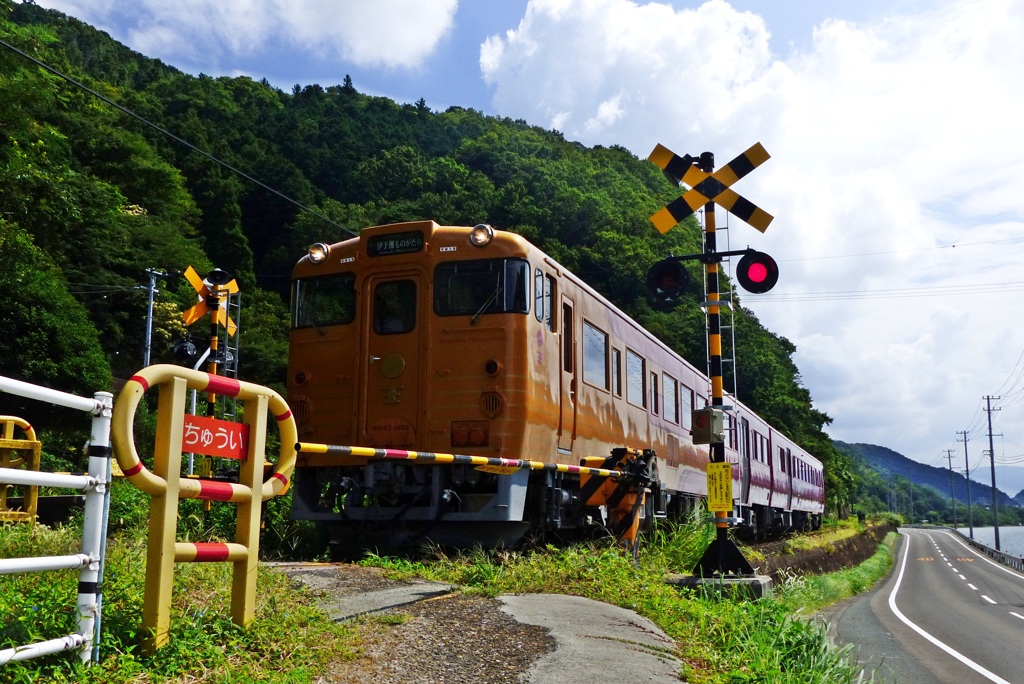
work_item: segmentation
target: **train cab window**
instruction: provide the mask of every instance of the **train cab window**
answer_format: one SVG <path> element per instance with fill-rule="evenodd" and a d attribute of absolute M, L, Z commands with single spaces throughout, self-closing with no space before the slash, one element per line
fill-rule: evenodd
<path fill-rule="evenodd" d="M 534 294 L 535 302 L 534 310 L 536 319 L 544 323 L 546 328 L 550 331 L 554 330 L 552 315 L 552 300 L 554 292 L 554 280 L 552 276 L 544 274 L 542 270 L 538 268 L 535 272 Z"/>
<path fill-rule="evenodd" d="M 608 386 L 608 335 L 584 319 L 583 326 L 583 380 L 589 384 L 607 390 Z"/>
<path fill-rule="evenodd" d="M 310 327 L 317 328 L 328 326 L 349 324 L 354 320 L 356 311 L 355 274 L 349 272 L 337 274 L 296 280 L 292 292 L 292 328 Z"/>
<path fill-rule="evenodd" d="M 475 318 L 480 315 L 498 313 L 529 313 L 529 264 L 524 259 L 500 259 L 443 262 L 437 266 L 434 273 L 434 312 L 440 316 L 454 316 L 469 315 Z"/>
<path fill-rule="evenodd" d="M 611 374 L 613 394 L 618 397 L 622 397 L 622 366 L 621 351 L 618 349 L 612 349 L 612 354 L 611 358 L 612 362 Z"/>
<path fill-rule="evenodd" d="M 644 358 L 631 350 L 626 349 L 626 358 L 627 401 L 641 407 L 646 407 L 646 390 L 645 386 L 646 370 L 646 362 Z"/>
<path fill-rule="evenodd" d="M 411 280 L 382 281 L 374 288 L 373 305 L 373 329 L 376 334 L 383 335 L 408 333 L 415 327 L 416 319 L 416 283 Z"/>
<path fill-rule="evenodd" d="M 679 423 L 678 384 L 678 382 L 670 375 L 664 373 L 663 378 L 664 408 L 664 417 L 669 421 L 676 424 Z"/>

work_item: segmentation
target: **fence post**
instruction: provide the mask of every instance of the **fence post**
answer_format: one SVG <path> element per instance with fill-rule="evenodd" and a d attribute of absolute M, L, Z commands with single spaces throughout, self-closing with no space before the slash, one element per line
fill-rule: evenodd
<path fill-rule="evenodd" d="M 113 396 L 111 392 L 98 392 L 93 395 L 97 403 L 97 410 L 93 415 L 88 453 L 88 472 L 98 483 L 92 491 L 87 492 L 84 515 L 82 552 L 94 560 L 80 570 L 78 590 L 79 632 L 86 640 L 80 655 L 82 661 L 87 662 L 91 658 L 98 663 L 99 651 L 99 635 L 102 594 L 101 580 L 106 548 L 106 510 L 109 503 L 109 480 L 111 451 L 110 436 Z"/>

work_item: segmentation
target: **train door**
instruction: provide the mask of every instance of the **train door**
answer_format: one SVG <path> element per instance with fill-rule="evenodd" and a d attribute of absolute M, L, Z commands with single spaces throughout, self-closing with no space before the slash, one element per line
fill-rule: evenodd
<path fill-rule="evenodd" d="M 420 426 L 418 426 L 420 353 L 424 345 L 422 320 L 426 313 L 420 305 L 421 279 L 417 273 L 369 277 L 362 291 L 363 310 L 371 313 L 365 319 L 362 338 L 365 342 L 361 363 L 361 386 L 364 399 L 360 430 L 360 445 L 391 448 L 409 448 L 415 445 Z"/>
<path fill-rule="evenodd" d="M 784 455 L 780 447 L 780 457 L 783 458 L 786 465 L 785 471 L 786 475 L 786 483 L 785 487 L 787 493 L 785 510 L 792 510 L 793 497 L 794 469 L 794 460 L 790 449 L 786 449 Z"/>
<path fill-rule="evenodd" d="M 562 347 L 560 357 L 560 415 L 558 437 L 558 451 L 566 453 L 571 452 L 576 430 L 577 400 L 576 355 L 575 351 L 576 345 L 574 320 L 574 303 L 563 295 L 561 299 L 561 313 L 559 319 Z"/>
<path fill-rule="evenodd" d="M 741 474 L 741 502 L 746 504 L 750 502 L 751 464 L 751 447 L 749 421 L 745 418 L 741 418 L 740 425 L 739 446 L 742 476 Z"/>

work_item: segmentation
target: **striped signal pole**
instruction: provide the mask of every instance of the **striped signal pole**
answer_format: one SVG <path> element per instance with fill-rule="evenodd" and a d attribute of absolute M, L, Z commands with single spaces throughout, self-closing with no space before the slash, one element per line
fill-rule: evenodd
<path fill-rule="evenodd" d="M 717 252 L 715 203 L 709 200 L 704 206 L 704 254 L 709 257 L 705 259 L 707 318 L 707 331 L 709 355 L 709 377 L 711 384 L 712 411 L 724 411 L 724 391 L 723 387 L 719 273 L 719 261 L 713 257 Z M 714 515 L 716 530 L 716 539 L 696 566 L 696 572 L 702 575 L 712 574 L 716 571 L 723 575 L 732 572 L 738 574 L 754 574 L 752 568 L 735 545 L 728 537 L 728 528 L 732 510 L 715 510 Z M 713 438 L 709 446 L 710 463 L 725 463 L 725 442 Z M 706 152 L 700 155 L 696 166 L 706 173 L 711 173 L 714 165 L 713 153 Z"/>
<path fill-rule="evenodd" d="M 190 265 L 184 275 L 196 291 L 200 301 L 183 314 L 186 326 L 190 326 L 208 313 L 210 318 L 208 373 L 212 376 L 218 375 L 219 325 L 223 324 L 232 335 L 236 325 L 226 313 L 226 300 L 229 295 L 238 292 L 238 284 L 228 272 L 218 268 L 213 269 L 205 278 L 201 278 Z M 203 454 L 199 460 L 198 475 L 208 478 L 212 473 L 212 457 Z M 210 390 L 207 394 L 207 417 L 215 417 L 218 395 Z M 209 502 L 204 500 L 204 510 L 209 510 Z"/>
<path fill-rule="evenodd" d="M 717 252 L 715 206 L 720 205 L 762 233 L 767 229 L 773 217 L 732 190 L 731 186 L 770 157 L 759 142 L 715 172 L 713 152 L 705 152 L 696 157 L 689 155 L 678 156 L 659 143 L 649 157 L 673 182 L 687 186 L 689 190 L 650 217 L 660 233 L 665 233 L 700 208 L 704 209 L 704 252 L 686 257 L 670 257 L 667 261 L 698 257 L 705 266 L 708 347 L 712 405 L 708 420 L 711 425 L 724 413 L 720 303 L 719 264 L 723 257 L 735 252 Z M 708 492 L 709 504 L 713 498 L 720 508 L 715 513 L 716 537 L 694 569 L 694 574 L 704 576 L 733 574 L 754 575 L 752 567 L 728 536 L 728 528 L 731 520 L 732 492 L 731 467 L 715 468 L 712 464 L 726 463 L 724 436 L 711 428 L 709 440 Z M 740 263 L 751 271 L 739 275 L 740 284 L 750 291 L 760 294 L 772 288 L 777 278 L 777 268 L 772 258 L 748 249 L 749 254 Z"/>

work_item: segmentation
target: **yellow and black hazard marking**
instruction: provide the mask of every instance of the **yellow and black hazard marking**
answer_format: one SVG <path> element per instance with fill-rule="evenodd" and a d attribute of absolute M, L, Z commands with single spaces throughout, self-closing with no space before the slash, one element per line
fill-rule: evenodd
<path fill-rule="evenodd" d="M 770 157 L 762 145 L 757 143 L 714 173 L 708 173 L 692 163 L 694 158 L 687 156 L 681 157 L 659 144 L 648 158 L 669 175 L 691 188 L 685 193 L 652 216 L 651 220 L 661 233 L 665 233 L 699 208 L 712 201 L 763 233 L 773 220 L 772 216 L 732 190 L 731 185 L 751 172 Z"/>
<path fill-rule="evenodd" d="M 917 560 L 920 561 L 930 562 L 934 561 L 934 557 L 918 557 Z"/>
<path fill-rule="evenodd" d="M 958 557 L 956 560 L 959 562 L 972 562 L 976 559 L 972 557 Z"/>

